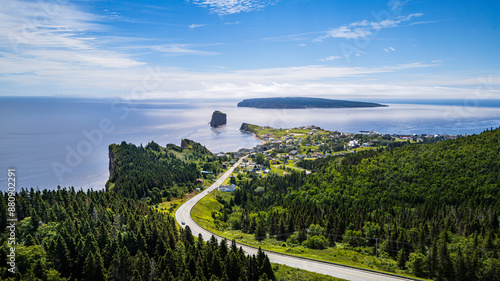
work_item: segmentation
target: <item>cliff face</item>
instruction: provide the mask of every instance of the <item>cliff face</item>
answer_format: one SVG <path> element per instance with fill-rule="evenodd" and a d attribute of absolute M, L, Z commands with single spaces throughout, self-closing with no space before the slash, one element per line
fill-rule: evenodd
<path fill-rule="evenodd" d="M 112 146 L 109 146 L 109 170 L 110 178 L 113 178 L 114 176 L 115 166 L 114 161 L 115 157 L 114 155 Z"/>
<path fill-rule="evenodd" d="M 241 127 L 240 128 L 241 131 L 246 132 L 252 133 L 252 131 L 248 125 L 247 123 L 242 123 Z"/>
<path fill-rule="evenodd" d="M 225 125 L 227 122 L 226 118 L 226 114 L 221 112 L 222 111 L 215 111 L 212 116 L 212 118 L 210 124 L 213 128 L 223 125 Z"/>

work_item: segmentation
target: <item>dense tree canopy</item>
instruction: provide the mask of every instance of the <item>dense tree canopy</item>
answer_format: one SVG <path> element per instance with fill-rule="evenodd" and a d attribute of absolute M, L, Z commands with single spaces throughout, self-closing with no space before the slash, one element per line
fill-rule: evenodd
<path fill-rule="evenodd" d="M 237 182 L 241 188 L 235 192 L 233 203 L 240 206 L 239 212 L 233 212 L 230 203 L 225 204 L 222 211 L 230 224 L 237 216 L 241 222 L 230 226 L 248 233 L 256 233 L 256 239 L 267 235 L 315 249 L 324 247 L 326 239 L 331 247 L 337 242 L 342 242 L 354 247 L 373 248 L 375 255 L 387 255 L 397 260 L 402 269 L 406 268 L 418 276 L 449 280 L 455 279 L 460 280 L 461 272 L 466 272 L 468 280 L 498 280 L 498 265 L 500 209 L 500 172 L 500 128 L 480 134 L 434 144 L 423 144 L 354 153 L 344 156 L 303 162 L 300 166 L 318 171 L 310 175 L 298 172 L 283 176 L 271 175 L 264 178 L 255 177 Z M 323 231 L 311 233 L 319 225 Z M 260 229 L 261 224 L 268 226 L 265 232 Z M 375 253 L 375 244 L 379 245 Z"/>
<path fill-rule="evenodd" d="M 189 229 L 177 228 L 174 218 L 149 205 L 152 201 L 161 200 L 161 191 L 169 192 L 180 185 L 190 185 L 200 174 L 200 165 L 217 169 L 220 164 L 206 165 L 215 161 L 215 157 L 192 142 L 187 142 L 191 146 L 180 151 L 173 146 L 167 149 L 152 142 L 145 147 L 124 143 L 110 146 L 112 174 L 106 191 L 77 191 L 73 188 L 37 191 L 24 189 L 16 194 L 16 214 L 19 222 L 16 239 L 16 260 L 17 272 L 15 276 L 8 272 L 5 263 L 0 266 L 0 280 L 200 280 L 276 280 L 274 273 L 266 255 L 261 251 L 255 256 L 247 256 L 233 243 L 229 248 L 226 241 L 219 243 L 214 238 L 206 244 L 199 236 L 196 240 Z M 0 196 L 1 210 L 0 260 L 5 261 L 10 250 L 6 228 L 6 210 L 7 194 L 2 192 Z"/>

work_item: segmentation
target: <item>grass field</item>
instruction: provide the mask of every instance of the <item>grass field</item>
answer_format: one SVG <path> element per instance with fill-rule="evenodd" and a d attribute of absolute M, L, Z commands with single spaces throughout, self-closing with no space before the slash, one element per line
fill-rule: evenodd
<path fill-rule="evenodd" d="M 298 280 L 331 281 L 338 281 L 345 280 L 326 275 L 320 274 L 313 272 L 308 271 L 283 265 L 273 264 L 272 263 L 276 278 L 280 281 L 289 281 L 287 280 L 294 281 Z"/>

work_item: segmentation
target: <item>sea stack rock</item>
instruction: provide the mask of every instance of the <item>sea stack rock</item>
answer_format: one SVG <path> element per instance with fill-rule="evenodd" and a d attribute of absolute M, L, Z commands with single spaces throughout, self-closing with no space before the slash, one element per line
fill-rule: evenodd
<path fill-rule="evenodd" d="M 211 127 L 215 128 L 219 126 L 224 125 L 227 123 L 226 116 L 226 114 L 218 110 L 213 113 L 212 118 L 210 123 Z"/>

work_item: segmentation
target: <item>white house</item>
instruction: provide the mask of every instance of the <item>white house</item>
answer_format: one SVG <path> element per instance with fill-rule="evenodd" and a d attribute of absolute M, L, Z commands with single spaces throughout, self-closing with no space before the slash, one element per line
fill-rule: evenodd
<path fill-rule="evenodd" d="M 359 147 L 359 142 L 356 140 L 351 140 L 348 145 L 349 147 L 354 148 Z"/>

